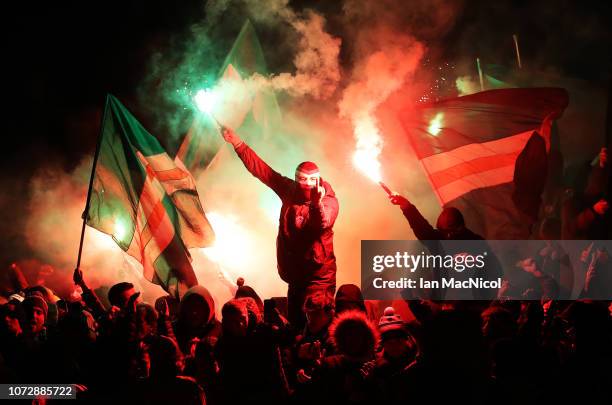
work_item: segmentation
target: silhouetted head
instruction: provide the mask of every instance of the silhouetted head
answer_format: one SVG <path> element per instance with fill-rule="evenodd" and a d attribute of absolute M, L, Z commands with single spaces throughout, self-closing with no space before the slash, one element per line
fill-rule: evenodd
<path fill-rule="evenodd" d="M 260 313 L 263 313 L 264 309 L 263 302 L 260 297 L 254 289 L 248 285 L 244 285 L 244 280 L 241 276 L 237 282 L 238 288 L 235 294 L 234 298 L 244 298 L 248 297 L 254 300 L 258 308 Z"/>
<path fill-rule="evenodd" d="M 183 361 L 183 357 L 175 340 L 165 336 L 155 336 L 148 340 L 146 347 L 148 355 L 149 365 L 149 374 L 151 378 L 156 379 L 172 378 L 181 373 L 184 365 Z"/>
<path fill-rule="evenodd" d="M 41 294 L 38 292 L 34 292 L 26 297 L 22 304 L 25 313 L 26 323 L 26 327 L 32 334 L 38 334 L 44 327 L 48 313 L 48 305 Z"/>
<path fill-rule="evenodd" d="M 335 299 L 336 313 L 338 314 L 347 310 L 359 310 L 366 313 L 366 308 L 364 302 L 363 296 L 360 288 L 353 284 L 345 284 L 341 286 L 337 291 Z"/>
<path fill-rule="evenodd" d="M 445 207 L 437 219 L 436 227 L 448 237 L 453 234 L 461 231 L 465 228 L 465 224 L 463 216 L 457 208 L 453 207 Z"/>
<path fill-rule="evenodd" d="M 22 330 L 22 326 L 25 322 L 25 314 L 21 303 L 16 300 L 13 300 L 4 305 L 0 306 L 0 330 L 8 333 L 9 335 L 14 336 L 21 334 Z"/>
<path fill-rule="evenodd" d="M 332 295 L 325 291 L 317 291 L 309 295 L 308 295 L 304 303 L 303 308 L 306 317 L 308 330 L 312 333 L 318 333 L 332 321 L 334 314 L 334 299 Z"/>
<path fill-rule="evenodd" d="M 206 326 L 213 322 L 215 315 L 215 304 L 212 296 L 208 290 L 204 287 L 199 285 L 190 288 L 184 295 L 180 304 L 178 319 L 180 323 L 192 328 L 197 328 Z"/>
<path fill-rule="evenodd" d="M 222 325 L 224 335 L 227 335 L 237 337 L 245 337 L 249 332 L 249 330 L 253 330 L 261 320 L 261 315 L 254 299 L 249 297 L 245 297 L 241 298 L 235 298 L 225 303 L 222 309 Z"/>
<path fill-rule="evenodd" d="M 108 293 L 108 297 L 110 304 L 119 308 L 123 309 L 129 300 L 132 295 L 136 293 L 135 289 L 133 284 L 128 282 L 121 282 L 114 285 L 110 288 Z"/>
<path fill-rule="evenodd" d="M 350 359 L 360 361 L 368 361 L 374 356 L 375 348 L 379 341 L 379 334 L 377 329 L 367 318 L 363 312 L 354 310 L 344 312 L 334 319 L 330 327 L 329 332 L 331 339 L 339 354 L 343 355 Z"/>

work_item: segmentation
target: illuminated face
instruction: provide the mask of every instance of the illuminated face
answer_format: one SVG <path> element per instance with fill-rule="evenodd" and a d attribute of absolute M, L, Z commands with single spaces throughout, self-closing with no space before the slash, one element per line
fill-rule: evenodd
<path fill-rule="evenodd" d="M 317 184 L 320 178 L 320 173 L 318 172 L 311 173 L 307 173 L 296 171 L 295 176 L 295 181 L 299 184 L 301 188 L 307 189 L 311 189 L 317 186 Z"/>
<path fill-rule="evenodd" d="M 45 321 L 45 314 L 43 310 L 37 307 L 30 308 L 32 309 L 25 314 L 28 318 L 28 325 L 32 333 L 36 334 L 42 331 Z"/>
<path fill-rule="evenodd" d="M 8 331 L 11 335 L 16 336 L 20 334 L 21 332 L 21 327 L 19 321 L 17 317 L 11 314 L 6 314 L 4 317 L 3 321 L 4 325 Z"/>
<path fill-rule="evenodd" d="M 224 329 L 230 335 L 239 337 L 242 336 L 246 336 L 248 327 L 248 314 L 245 310 L 241 312 L 231 312 L 225 315 L 222 320 Z"/>

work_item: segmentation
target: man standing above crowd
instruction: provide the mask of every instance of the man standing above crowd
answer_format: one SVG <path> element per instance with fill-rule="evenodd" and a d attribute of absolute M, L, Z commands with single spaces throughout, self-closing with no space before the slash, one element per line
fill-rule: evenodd
<path fill-rule="evenodd" d="M 223 136 L 225 141 L 231 144 L 249 172 L 255 176 L 278 195 L 282 202 L 279 220 L 279 229 L 277 239 L 277 264 L 279 275 L 288 285 L 288 315 L 290 323 L 297 328 L 303 328 L 305 318 L 302 308 L 307 296 L 317 291 L 327 291 L 333 295 L 335 290 L 336 276 L 336 261 L 333 249 L 333 226 L 338 214 L 339 206 L 333 190 L 330 184 L 322 180 L 318 166 L 312 162 L 303 162 L 297 166 L 294 179 L 283 176 L 269 166 L 231 129 L 223 128 Z"/>

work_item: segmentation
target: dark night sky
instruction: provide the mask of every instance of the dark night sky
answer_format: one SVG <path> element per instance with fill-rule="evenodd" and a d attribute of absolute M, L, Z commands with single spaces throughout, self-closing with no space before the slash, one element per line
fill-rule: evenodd
<path fill-rule="evenodd" d="M 2 138 L 3 166 L 0 177 L 4 195 L 0 199 L 1 221 L 4 225 L 5 246 L 19 248 L 18 233 L 10 230 L 21 227 L 28 191 L 28 181 L 35 169 L 46 166 L 71 170 L 85 155 L 93 152 L 104 95 L 110 92 L 120 97 L 129 106 L 137 109 L 135 92 L 140 80 L 147 71 L 147 63 L 153 51 L 168 44 L 169 38 L 184 35 L 187 27 L 205 17 L 203 0 L 162 1 L 158 0 L 94 0 L 90 1 L 14 2 L 12 11 L 3 13 L 3 60 L 8 69 L 4 75 L 5 100 L 10 104 L 3 117 L 7 125 Z M 609 78 L 611 42 L 610 21 L 612 2 L 587 2 L 564 0 L 498 2 L 480 0 L 465 2 L 453 28 L 443 37 L 421 38 L 445 60 L 473 56 L 499 48 L 500 41 L 509 41 L 515 31 L 523 38 L 521 53 L 525 61 L 538 60 L 559 68 L 567 75 L 582 78 L 607 87 Z M 328 17 L 328 30 L 342 38 L 344 28 L 337 17 L 342 9 L 341 1 L 291 1 L 296 10 L 310 6 Z M 268 55 L 271 72 L 285 71 L 292 55 Z M 256 26 L 265 52 L 274 49 L 271 45 L 280 38 L 272 31 Z M 244 16 L 233 21 L 224 20 L 226 37 L 218 40 L 231 43 L 242 23 Z M 350 43 L 345 43 L 341 52 L 343 66 L 350 65 L 351 55 Z M 501 63 L 513 63 L 511 51 L 498 55 Z M 398 7 L 410 7 L 410 1 L 397 1 Z M 240 7 L 233 6 L 232 15 L 240 15 Z M 145 125 L 155 117 L 144 117 Z"/>
<path fill-rule="evenodd" d="M 139 80 L 145 75 L 149 56 L 156 48 L 166 46 L 168 37 L 182 34 L 187 27 L 205 17 L 203 1 L 186 0 L 178 2 L 134 0 L 111 0 L 102 2 L 45 2 L 34 7 L 31 3 L 19 3 L 18 9 L 6 15 L 5 52 L 11 55 L 6 59 L 10 67 L 5 83 L 18 115 L 11 114 L 10 122 L 21 136 L 7 139 L 16 159 L 20 158 L 22 151 L 32 151 L 40 141 L 45 144 L 43 152 L 49 158 L 46 148 L 51 147 L 52 156 L 57 154 L 61 164 L 68 167 L 93 145 L 94 140 L 86 137 L 73 138 L 64 128 L 66 118 L 101 104 L 106 91 L 131 99 Z M 520 42 L 524 61 L 545 55 L 551 66 L 561 66 L 568 74 L 604 83 L 608 80 L 610 51 L 610 32 L 589 32 L 588 28 L 605 26 L 611 11 L 610 2 L 546 1 L 525 1 L 508 2 L 466 1 L 453 30 L 441 38 L 424 38 L 450 59 L 469 56 L 498 47 L 501 38 L 508 43 L 513 32 L 518 32 L 522 38 L 534 38 Z M 292 1 L 295 8 L 312 7 L 329 17 L 329 30 L 342 37 L 343 28 L 333 16 L 341 13 L 341 2 L 315 1 Z M 242 22 L 240 18 L 237 22 L 226 22 L 230 41 Z M 350 43 L 343 47 L 342 62 L 350 62 Z M 264 52 L 266 47 L 266 32 L 262 29 Z M 408 8 L 410 2 L 397 2 Z M 506 58 L 515 56 L 508 52 Z"/>

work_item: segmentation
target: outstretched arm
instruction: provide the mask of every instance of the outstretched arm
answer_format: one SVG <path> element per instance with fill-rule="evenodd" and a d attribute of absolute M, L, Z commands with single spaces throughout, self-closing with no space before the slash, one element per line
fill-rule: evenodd
<path fill-rule="evenodd" d="M 158 314 L 158 333 L 170 337 L 176 341 L 176 338 L 170 317 L 170 312 L 168 302 L 166 297 L 160 297 L 155 303 L 155 308 Z"/>
<path fill-rule="evenodd" d="M 223 137 L 226 142 L 231 144 L 248 171 L 281 197 L 286 191 L 292 180 L 283 176 L 274 170 L 266 163 L 230 128 L 222 128 Z"/>
<path fill-rule="evenodd" d="M 394 194 L 389 197 L 392 204 L 399 205 L 404 215 L 408 221 L 416 237 L 420 240 L 437 240 L 441 239 L 439 233 L 432 226 L 422 215 L 416 207 L 408 199 L 401 195 L 397 194 Z"/>
<path fill-rule="evenodd" d="M 83 273 L 80 268 L 76 268 L 73 274 L 73 280 L 75 284 L 81 287 L 82 291 L 82 299 L 92 312 L 95 319 L 100 319 L 106 314 L 106 310 L 94 291 L 89 288 L 84 279 Z"/>

